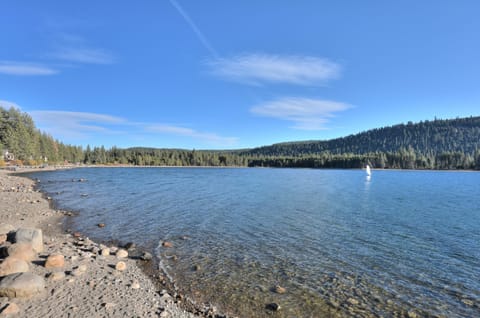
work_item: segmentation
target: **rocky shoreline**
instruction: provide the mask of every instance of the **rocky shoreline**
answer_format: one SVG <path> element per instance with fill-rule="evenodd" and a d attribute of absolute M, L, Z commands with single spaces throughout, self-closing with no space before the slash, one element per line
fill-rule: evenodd
<path fill-rule="evenodd" d="M 65 233 L 62 228 L 63 218 L 70 213 L 52 209 L 49 200 L 34 188 L 34 182 L 29 179 L 12 175 L 7 171 L 0 169 L 0 317 L 172 317 L 185 318 L 206 316 L 217 317 L 221 316 L 205 308 L 199 309 L 190 304 L 192 313 L 185 309 L 186 299 L 168 289 L 168 283 L 162 280 L 162 273 L 153 273 L 152 257 L 149 253 L 137 250 L 133 243 L 123 247 L 99 244 L 78 233 Z M 151 277 L 145 272 L 150 272 Z"/>

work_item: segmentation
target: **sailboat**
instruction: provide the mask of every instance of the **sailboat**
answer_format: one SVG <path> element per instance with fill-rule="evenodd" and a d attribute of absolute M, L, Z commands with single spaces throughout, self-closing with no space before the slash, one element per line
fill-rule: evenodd
<path fill-rule="evenodd" d="M 369 165 L 367 163 L 366 168 L 366 173 L 369 178 L 371 175 L 371 169 Z"/>

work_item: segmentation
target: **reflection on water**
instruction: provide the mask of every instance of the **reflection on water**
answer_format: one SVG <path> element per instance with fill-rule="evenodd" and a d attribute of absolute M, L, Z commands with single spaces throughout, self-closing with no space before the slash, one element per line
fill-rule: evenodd
<path fill-rule="evenodd" d="M 328 317 L 425 316 L 470 317 L 480 316 L 480 276 L 478 268 L 480 261 L 480 208 L 476 200 L 480 195 L 480 174 L 472 173 L 377 171 L 370 179 L 360 170 L 260 169 L 132 169 L 117 168 L 113 169 L 88 169 L 36 174 L 42 181 L 41 186 L 56 199 L 61 208 L 79 211 L 80 215 L 74 219 L 74 227 L 94 238 L 108 240 L 132 241 L 154 248 L 164 267 L 182 288 L 199 301 L 212 302 L 243 317 L 271 317 L 265 304 L 276 303 L 282 307 L 274 317 Z M 164 240 L 172 241 L 173 248 L 165 249 L 158 244 Z M 107 228 L 98 230 L 97 223 L 107 223 Z M 88 182 L 70 182 L 84 177 Z M 284 293 L 278 293 L 277 286 L 284 288 Z"/>

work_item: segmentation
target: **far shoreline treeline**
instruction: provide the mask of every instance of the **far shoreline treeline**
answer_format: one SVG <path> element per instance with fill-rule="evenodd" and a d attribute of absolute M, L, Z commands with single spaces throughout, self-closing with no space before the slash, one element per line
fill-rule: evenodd
<path fill-rule="evenodd" d="M 480 117 L 472 117 L 403 124 L 371 130 L 350 136 L 323 141 L 309 141 L 282 143 L 250 149 L 236 150 L 203 150 L 163 149 L 140 147 L 123 149 L 115 147 L 108 149 L 102 146 L 96 147 L 83 147 L 65 144 L 37 129 L 31 117 L 14 108 L 6 109 L 0 107 L 0 166 L 11 165 L 22 165 L 37 166 L 49 164 L 124 165 L 145 166 L 202 166 L 221 167 L 225 166 L 248 167 L 329 168 L 361 168 L 368 164 L 374 168 L 385 169 L 476 170 L 480 170 Z"/>

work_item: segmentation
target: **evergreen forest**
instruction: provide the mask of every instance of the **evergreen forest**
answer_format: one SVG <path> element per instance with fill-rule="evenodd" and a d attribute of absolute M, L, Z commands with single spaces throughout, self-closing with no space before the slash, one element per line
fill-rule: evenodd
<path fill-rule="evenodd" d="M 103 146 L 85 147 L 65 144 L 49 135 L 37 129 L 31 117 L 14 108 L 6 109 L 0 108 L 0 165 L 26 165 L 35 166 L 51 164 L 122 165 L 147 166 L 227 166 L 272 167 L 331 168 L 361 168 L 368 164 L 375 168 L 389 169 L 439 169 L 443 170 L 472 169 L 480 170 L 480 117 L 473 117 L 442 120 L 438 119 L 416 123 L 399 124 L 394 126 L 374 129 L 345 137 L 322 141 L 318 140 L 282 143 L 250 149 L 236 150 L 205 150 L 163 149 L 139 147 L 125 149 L 114 147 L 107 149 Z M 7 158 L 3 155 L 8 151 L 15 158 Z"/>

